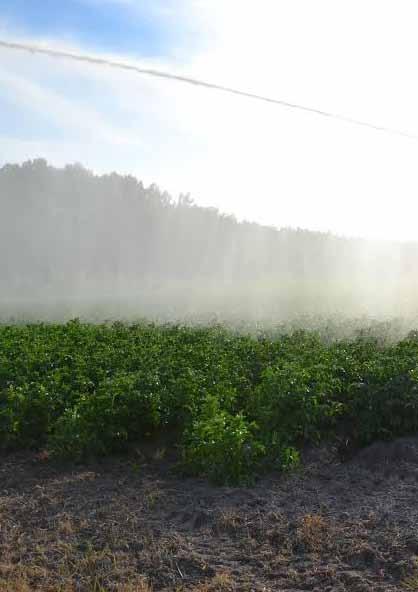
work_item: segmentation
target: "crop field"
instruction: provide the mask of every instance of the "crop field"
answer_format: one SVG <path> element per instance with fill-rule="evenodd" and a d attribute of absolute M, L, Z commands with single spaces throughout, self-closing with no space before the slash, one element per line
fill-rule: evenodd
<path fill-rule="evenodd" d="M 359 591 L 396 592 L 418 590 L 418 508 L 418 335 L 400 323 L 322 322 L 306 320 L 272 328 L 144 322 L 95 324 L 74 320 L 66 323 L 0 324 L 0 592 L 194 592 Z"/>
<path fill-rule="evenodd" d="M 141 443 L 165 441 L 177 452 L 177 469 L 185 474 L 202 476 L 215 483 L 248 484 L 265 471 L 290 469 L 298 464 L 301 451 L 306 444 L 334 443 L 343 459 L 374 440 L 386 440 L 418 431 L 418 338 L 414 331 L 399 342 L 391 343 L 369 332 L 341 340 L 327 340 L 317 332 L 298 330 L 283 334 L 246 334 L 219 326 L 197 327 L 143 323 L 91 325 L 74 320 L 65 324 L 0 325 L 0 444 L 3 450 L 37 449 L 59 458 L 80 460 L 128 451 Z"/>

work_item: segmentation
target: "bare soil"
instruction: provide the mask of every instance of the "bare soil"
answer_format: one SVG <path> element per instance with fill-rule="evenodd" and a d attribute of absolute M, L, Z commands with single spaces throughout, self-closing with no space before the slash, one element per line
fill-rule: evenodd
<path fill-rule="evenodd" d="M 418 437 L 387 444 L 378 443 L 363 451 L 347 463 L 341 463 L 332 450 L 326 448 L 306 451 L 302 468 L 293 474 L 267 476 L 248 489 L 210 486 L 204 479 L 181 478 L 174 473 L 172 459 L 162 450 L 138 451 L 133 456 L 74 466 L 63 466 L 50 461 L 46 454 L 14 454 L 0 458 L 0 591 L 116 591 L 131 592 L 170 591 L 219 592 L 282 591 L 353 592 L 418 590 Z"/>

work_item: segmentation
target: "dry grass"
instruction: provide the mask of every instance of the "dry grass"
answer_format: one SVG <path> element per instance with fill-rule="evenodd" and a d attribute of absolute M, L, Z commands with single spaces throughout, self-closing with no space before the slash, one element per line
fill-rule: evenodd
<path fill-rule="evenodd" d="M 16 578 L 8 581 L 0 581 L 0 592 L 33 592 L 29 586 L 25 580 L 20 578 Z"/>
<path fill-rule="evenodd" d="M 330 479 L 319 490 L 311 476 L 287 476 L 278 483 L 253 490 L 214 488 L 199 480 L 184 480 L 167 474 L 166 465 L 155 467 L 147 461 L 136 475 L 130 458 L 123 462 L 119 459 L 83 466 L 57 467 L 51 462 L 38 462 L 37 457 L 20 455 L 0 458 L 0 478 L 4 484 L 0 492 L 0 592 L 258 592 L 292 588 L 368 590 L 418 592 L 418 576 L 411 559 L 418 554 L 416 523 L 418 518 L 416 480 L 384 482 L 381 488 L 364 472 L 359 473 L 358 487 L 353 481 L 357 468 L 339 467 L 338 496 Z M 364 512 L 364 493 L 374 487 L 374 495 L 367 498 L 368 512 Z M 390 503 L 389 519 L 381 513 L 388 499 Z M 312 496 L 313 485 L 318 493 Z"/>
<path fill-rule="evenodd" d="M 401 588 L 409 592 L 417 592 L 418 590 L 418 575 L 414 575 L 406 578 L 401 582 Z"/>
<path fill-rule="evenodd" d="M 244 521 L 243 516 L 238 510 L 233 510 L 229 509 L 221 512 L 216 522 L 216 529 L 220 532 L 226 532 L 230 534 L 235 534 L 239 531 L 242 526 Z"/>
<path fill-rule="evenodd" d="M 164 492 L 157 486 L 149 487 L 146 490 L 143 495 L 143 499 L 144 503 L 149 510 L 154 510 L 159 503 L 163 503 L 165 496 Z"/>
<path fill-rule="evenodd" d="M 238 589 L 231 575 L 226 572 L 221 572 L 223 573 L 216 574 L 210 581 L 199 584 L 191 589 L 191 592 L 233 592 Z"/>
<path fill-rule="evenodd" d="M 68 584 L 48 586 L 46 587 L 42 584 L 35 587 L 30 586 L 25 580 L 17 579 L 4 583 L 0 583 L 0 592 L 79 592 L 80 588 L 75 584 Z M 119 592 L 153 592 L 152 587 L 144 581 L 139 583 L 125 584 L 116 589 Z M 103 587 L 98 583 L 93 583 L 89 586 L 82 588 L 85 592 L 107 592 L 108 589 Z"/>
<path fill-rule="evenodd" d="M 57 529 L 60 535 L 68 537 L 74 535 L 75 531 L 76 530 L 72 521 L 70 518 L 62 518 L 64 519 L 60 520 L 57 526 Z"/>
<path fill-rule="evenodd" d="M 44 578 L 39 578 L 39 584 L 29 583 L 29 579 L 33 578 L 33 574 L 24 575 L 25 568 L 19 568 L 13 576 L 12 571 L 6 579 L 0 579 L 0 592 L 78 592 L 82 590 L 85 592 L 108 592 L 109 588 L 102 582 L 100 577 L 96 574 L 92 573 L 90 578 L 84 579 L 81 578 L 81 572 L 75 573 L 73 577 L 52 583 L 48 583 L 46 573 Z M 153 592 L 153 587 L 149 584 L 145 578 L 139 578 L 134 581 L 123 583 L 114 588 L 118 592 Z M 84 566 L 80 566 L 81 571 Z"/>
<path fill-rule="evenodd" d="M 330 526 L 326 519 L 320 515 L 312 514 L 307 514 L 301 518 L 297 531 L 297 539 L 309 550 L 313 552 L 319 552 L 329 540 L 330 536 Z"/>
<path fill-rule="evenodd" d="M 119 587 L 118 588 L 118 592 L 153 592 L 153 587 L 149 584 L 148 584 L 146 580 L 142 580 L 136 583 L 131 583 L 125 584 Z"/>

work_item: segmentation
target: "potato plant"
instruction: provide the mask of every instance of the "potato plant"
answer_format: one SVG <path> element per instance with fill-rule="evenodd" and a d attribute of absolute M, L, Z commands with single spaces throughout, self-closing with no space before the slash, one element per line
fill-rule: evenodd
<path fill-rule="evenodd" d="M 3 450 L 45 447 L 58 457 L 74 459 L 125 452 L 142 441 L 170 432 L 174 434 L 182 469 L 189 473 L 202 475 L 217 482 L 248 483 L 261 471 L 288 468 L 298 463 L 300 448 L 307 443 L 348 440 L 352 447 L 364 446 L 376 439 L 387 439 L 416 432 L 418 428 L 418 340 L 415 332 L 397 343 L 380 340 L 368 332 L 351 339 L 334 340 L 313 331 L 272 332 L 252 335 L 218 326 L 159 325 L 145 322 L 133 324 L 89 324 L 74 320 L 65 324 L 0 325 L 0 446 Z"/>

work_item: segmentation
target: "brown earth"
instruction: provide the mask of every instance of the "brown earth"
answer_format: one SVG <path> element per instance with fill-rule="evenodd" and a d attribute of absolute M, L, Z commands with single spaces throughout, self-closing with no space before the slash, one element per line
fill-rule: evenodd
<path fill-rule="evenodd" d="M 305 452 L 303 468 L 291 475 L 274 475 L 261 479 L 250 489 L 211 486 L 203 479 L 180 478 L 171 472 L 172 463 L 162 449 L 150 453 L 76 466 L 59 466 L 41 454 L 15 454 L 0 458 L 0 591 L 92 591 L 148 592 L 152 591 L 239 592 L 261 591 L 380 592 L 418 590 L 418 438 L 400 440 L 391 444 L 376 444 L 360 453 L 348 463 L 341 464 L 329 448 Z"/>

